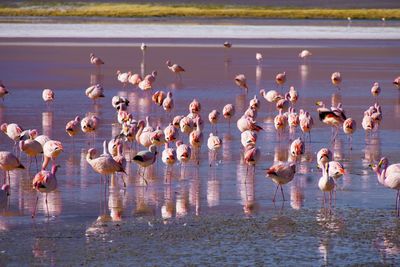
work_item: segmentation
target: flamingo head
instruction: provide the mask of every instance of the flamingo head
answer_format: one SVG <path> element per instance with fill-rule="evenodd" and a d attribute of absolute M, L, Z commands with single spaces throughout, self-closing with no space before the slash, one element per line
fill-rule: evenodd
<path fill-rule="evenodd" d="M 167 66 L 170 66 L 171 65 L 171 61 L 169 60 L 167 60 L 166 63 Z"/>
<path fill-rule="evenodd" d="M 90 148 L 87 153 L 87 154 L 90 159 L 92 159 L 96 156 L 97 152 L 98 151 L 94 148 Z"/>
<path fill-rule="evenodd" d="M 90 53 L 90 58 L 93 57 L 94 57 L 94 53 Z"/>
<path fill-rule="evenodd" d="M 389 163 L 387 158 L 386 157 L 382 157 L 379 162 L 378 165 L 379 168 L 387 168 L 388 164 Z"/>

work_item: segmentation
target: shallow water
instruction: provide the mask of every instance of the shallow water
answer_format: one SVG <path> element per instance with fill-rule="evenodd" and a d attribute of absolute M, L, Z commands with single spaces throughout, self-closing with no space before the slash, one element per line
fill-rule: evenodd
<path fill-rule="evenodd" d="M 395 215 L 395 192 L 381 186 L 368 166 L 386 155 L 391 162 L 399 162 L 400 124 L 400 95 L 391 82 L 398 75 L 400 47 L 400 41 L 384 42 L 365 41 L 357 47 L 351 46 L 351 41 L 341 41 L 341 47 L 318 46 L 318 41 L 303 42 L 298 46 L 296 39 L 289 43 L 291 47 L 250 48 L 185 47 L 184 41 L 175 40 L 181 47 L 149 47 L 143 60 L 139 47 L 53 46 L 51 42 L 42 47 L 20 44 L 16 46 L 4 44 L 0 51 L 1 78 L 11 92 L 0 106 L 0 122 L 16 122 L 26 129 L 34 128 L 64 143 L 65 150 L 57 161 L 62 167 L 57 173 L 58 191 L 48 194 L 51 219 L 46 219 L 44 197 L 40 196 L 37 219 L 31 219 L 36 192 L 31 189 L 31 179 L 37 170 L 33 162 L 29 171 L 12 172 L 10 206 L 0 219 L 0 236 L 4 242 L 0 246 L 0 263 L 15 265 L 26 264 L 51 265 L 101 264 L 105 260 L 122 264 L 153 265 L 162 262 L 181 265 L 190 264 L 241 263 L 245 265 L 266 264 L 338 265 L 359 263 L 372 264 L 395 264 L 400 261 L 399 222 Z M 260 88 L 276 89 L 274 78 L 278 72 L 286 71 L 288 79 L 284 91 L 293 84 L 301 95 L 296 107 L 310 111 L 315 121 L 310 143 L 306 145 L 306 153 L 298 164 L 296 178 L 283 188 L 288 201 L 272 203 L 275 186 L 265 175 L 265 171 L 277 158 L 287 160 L 289 145 L 288 140 L 278 141 L 273 126 L 274 108 L 262 99 L 257 121 L 267 130 L 259 134 L 258 144 L 263 154 L 254 174 L 246 176 L 246 167 L 241 160 L 240 134 L 233 121 L 230 130 L 222 115 L 218 125 L 218 133 L 224 139 L 216 167 L 209 168 L 207 147 L 203 146 L 200 156 L 200 166 L 191 162 L 184 172 L 179 165 L 175 166 L 169 183 L 165 183 L 165 168 L 160 160 L 151 171 L 147 188 L 139 177 L 134 163 L 128 163 L 127 189 L 123 190 L 120 180 L 113 181 L 104 198 L 104 187 L 85 159 L 90 138 L 80 133 L 73 142 L 64 132 L 65 123 L 78 115 L 82 117 L 88 112 L 96 112 L 102 121 L 96 136 L 96 148 L 101 150 L 102 140 L 110 140 L 118 131 L 115 113 L 111 106 L 111 97 L 117 94 L 127 96 L 131 102 L 129 108 L 137 120 L 149 115 L 153 126 L 164 126 L 171 117 L 150 101 L 150 95 L 130 86 L 124 88 L 116 79 L 116 69 L 148 73 L 155 69 L 159 72 L 154 90 L 172 90 L 175 101 L 174 114 L 188 114 L 188 103 L 195 97 L 202 103 L 202 118 L 207 121 L 208 112 L 231 102 L 236 106 L 235 122 Z M 342 161 L 348 173 L 339 181 L 335 206 L 330 210 L 321 209 L 322 195 L 317 186 L 320 173 L 316 168 L 315 154 L 320 148 L 329 146 L 330 128 L 318 121 L 314 102 L 322 99 L 326 104 L 342 102 L 348 117 L 353 117 L 359 123 L 351 151 L 346 137 L 342 133 L 332 149 L 336 160 Z M 383 121 L 378 132 L 367 137 L 361 126 L 362 112 L 374 102 L 369 90 L 375 80 L 381 84 L 382 92 L 378 100 L 383 109 Z M 101 81 L 105 89 L 106 98 L 94 105 L 83 93 L 93 80 Z M 163 64 L 168 58 L 187 69 L 180 83 Z M 250 89 L 248 95 L 234 85 L 233 78 L 238 72 L 247 75 Z M 99 74 L 88 62 L 89 52 L 96 52 L 106 63 Z M 57 100 L 48 108 L 41 99 L 42 88 L 53 88 Z M 313 58 L 303 62 L 297 58 L 300 48 L 314 43 Z M 330 74 L 335 71 L 343 73 L 343 83 L 340 92 L 330 84 Z M 11 150 L 13 144 L 5 135 L 0 134 L 0 150 Z M 258 66 L 254 56 L 257 51 L 264 55 L 264 62 Z M 204 132 L 206 137 L 212 128 L 206 122 Z M 27 159 L 23 155 L 23 163 L 28 166 Z M 187 136 L 181 136 L 187 143 Z"/>

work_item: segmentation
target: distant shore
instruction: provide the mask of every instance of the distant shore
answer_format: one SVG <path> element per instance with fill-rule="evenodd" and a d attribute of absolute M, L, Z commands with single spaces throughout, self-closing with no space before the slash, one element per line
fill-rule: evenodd
<path fill-rule="evenodd" d="M 36 2 L 24 1 L 15 3 L 4 3 L 0 4 L 0 15 L 3 21 L 10 17 L 28 16 L 35 17 L 76 17 L 133 18 L 166 18 L 170 17 L 193 18 L 241 18 L 284 19 L 335 19 L 396 20 L 400 20 L 400 9 L 380 8 L 348 8 L 344 9 L 336 8 L 273 7 L 261 6 L 221 5 L 177 4 L 143 4 L 112 2 L 53 2 Z"/>

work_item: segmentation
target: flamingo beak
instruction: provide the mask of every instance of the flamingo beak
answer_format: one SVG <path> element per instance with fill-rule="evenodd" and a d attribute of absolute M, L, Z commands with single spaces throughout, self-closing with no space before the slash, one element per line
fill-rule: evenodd
<path fill-rule="evenodd" d="M 341 174 L 346 174 L 346 173 L 345 169 L 341 168 L 339 170 L 340 175 Z"/>

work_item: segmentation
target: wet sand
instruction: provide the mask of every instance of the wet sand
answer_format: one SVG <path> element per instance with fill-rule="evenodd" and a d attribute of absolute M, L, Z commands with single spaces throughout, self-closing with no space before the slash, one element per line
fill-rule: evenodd
<path fill-rule="evenodd" d="M 41 196 L 37 219 L 31 220 L 31 214 L 36 194 L 31 188 L 31 179 L 35 172 L 35 165 L 28 171 L 11 172 L 10 208 L 0 218 L 0 265 L 98 265 L 104 263 L 146 265 L 236 264 L 253 265 L 342 265 L 346 264 L 395 265 L 400 262 L 399 220 L 394 216 L 395 192 L 379 185 L 368 164 L 376 162 L 384 155 L 392 162 L 399 162 L 400 124 L 400 95 L 391 82 L 399 73 L 400 41 L 362 41 L 260 40 L 242 41 L 244 46 L 227 50 L 213 45 L 223 40 L 200 41 L 180 39 L 145 39 L 150 44 L 143 61 L 137 39 L 123 40 L 123 44 L 131 42 L 132 47 L 120 46 L 116 40 L 97 40 L 92 47 L 87 45 L 88 40 L 73 40 L 74 46 L 68 45 L 68 40 L 59 46 L 51 46 L 59 39 L 46 39 L 46 46 L 33 46 L 22 42 L 35 42 L 35 39 L 16 40 L 20 45 L 2 44 L 0 52 L 1 79 L 11 91 L 0 107 L 0 122 L 17 122 L 26 129 L 34 128 L 64 143 L 65 150 L 58 160 L 62 167 L 57 174 L 59 189 L 49 195 L 51 219 L 46 219 L 44 200 Z M 124 88 L 116 79 L 115 70 L 141 72 L 141 67 L 146 74 L 156 69 L 158 74 L 154 90 L 172 90 L 175 101 L 174 114 L 187 114 L 188 103 L 195 97 L 202 102 L 202 117 L 206 120 L 208 112 L 227 103 L 235 103 L 237 120 L 259 88 L 277 89 L 273 78 L 279 72 L 286 71 L 288 78 L 284 91 L 293 84 L 301 96 L 296 106 L 310 111 L 315 121 L 311 144 L 307 143 L 306 152 L 298 166 L 295 180 L 283 187 L 288 201 L 272 203 L 275 186 L 265 175 L 265 169 L 278 159 L 287 160 L 289 141 L 278 142 L 273 126 L 274 108 L 262 99 L 257 121 L 267 130 L 259 134 L 258 145 L 263 153 L 254 175 L 246 176 L 246 168 L 241 159 L 240 135 L 234 123 L 228 129 L 228 122 L 221 118 L 217 128 L 223 141 L 216 168 L 209 168 L 207 147 L 202 147 L 199 167 L 192 162 L 183 173 L 179 165 L 174 167 L 170 183 L 165 183 L 165 167 L 160 161 L 152 171 L 147 188 L 139 177 L 135 163 L 128 163 L 127 189 L 123 191 L 121 182 L 112 183 L 104 200 L 104 187 L 85 159 L 89 138 L 81 133 L 73 143 L 64 131 L 65 123 L 78 115 L 83 116 L 88 112 L 96 112 L 102 121 L 96 137 L 96 148 L 101 149 L 101 140 L 112 138 L 120 129 L 111 125 L 117 120 L 110 100 L 115 94 L 127 96 L 131 102 L 129 109 L 138 120 L 150 114 L 153 126 L 165 126 L 171 117 L 150 101 L 150 95 L 130 86 Z M 335 207 L 330 211 L 321 209 L 322 195 L 317 186 L 320 173 L 316 168 L 315 153 L 322 147 L 329 146 L 330 128 L 318 121 L 314 102 L 321 99 L 328 104 L 342 102 L 348 116 L 356 119 L 358 126 L 351 151 L 343 133 L 332 148 L 335 158 L 345 165 L 347 173 L 339 182 Z M 368 138 L 361 126 L 362 112 L 375 102 L 369 92 L 374 81 L 378 81 L 383 89 L 379 101 L 383 109 L 383 120 L 378 132 Z M 84 91 L 94 80 L 104 85 L 106 97 L 95 105 L 84 95 Z M 180 83 L 164 65 L 168 58 L 187 69 Z M 248 95 L 234 85 L 233 78 L 238 72 L 247 75 L 250 89 Z M 100 74 L 88 63 L 88 54 L 93 51 L 106 62 Z M 42 100 L 41 93 L 44 88 L 52 88 L 56 95 L 56 102 L 48 109 Z M 330 83 L 330 74 L 339 70 L 343 76 L 342 90 L 338 92 Z M 312 46 L 313 57 L 305 62 L 296 56 L 306 46 Z M 12 143 L 4 134 L 0 134 L 0 150 L 12 150 Z M 264 62 L 257 66 L 255 52 L 264 54 Z M 101 42 L 115 42 L 112 47 L 102 47 Z M 210 124 L 205 122 L 205 136 L 211 131 Z M 202 48 L 202 43 L 214 43 Z M 0 43 L 11 41 L 1 38 Z M 24 155 L 23 162 L 28 165 Z"/>

